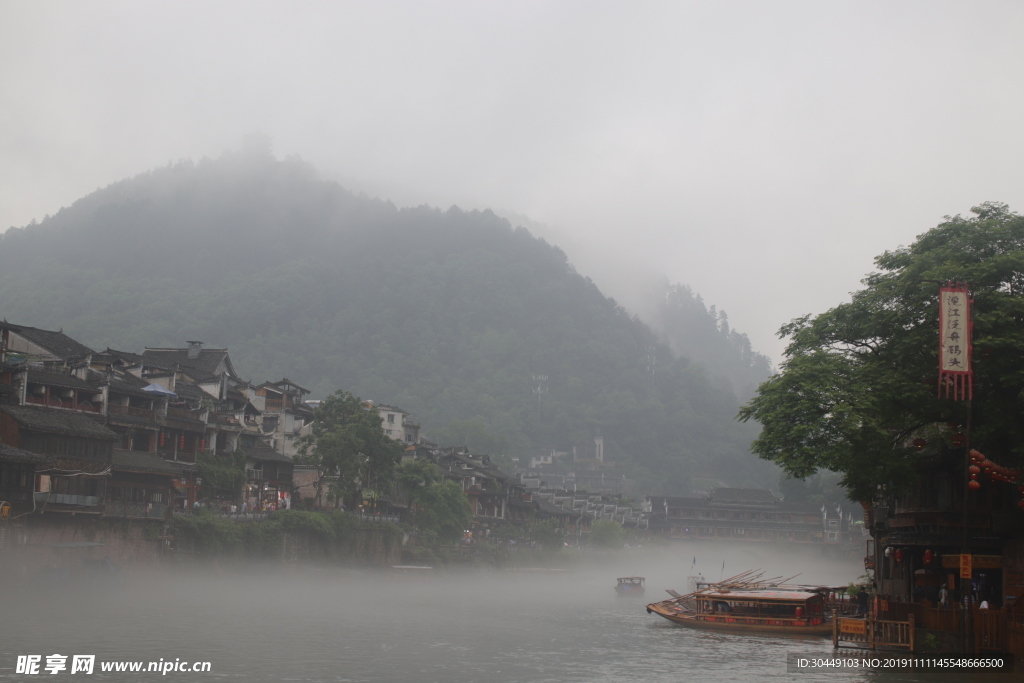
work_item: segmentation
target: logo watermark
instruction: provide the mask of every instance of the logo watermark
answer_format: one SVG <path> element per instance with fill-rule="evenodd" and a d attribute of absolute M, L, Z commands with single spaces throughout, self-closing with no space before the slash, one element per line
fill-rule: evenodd
<path fill-rule="evenodd" d="M 143 661 L 101 661 L 97 663 L 95 655 L 64 655 L 55 653 L 51 655 L 18 655 L 16 664 L 15 673 L 29 675 L 66 673 L 75 674 L 92 674 L 97 670 L 104 672 L 158 673 L 164 675 L 171 673 L 202 673 L 211 671 L 212 667 L 211 662 L 195 661 L 182 661 L 180 657 L 173 660 Z"/>

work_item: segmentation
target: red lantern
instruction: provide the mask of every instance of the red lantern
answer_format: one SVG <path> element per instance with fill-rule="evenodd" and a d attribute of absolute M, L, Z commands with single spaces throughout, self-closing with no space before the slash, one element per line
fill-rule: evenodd
<path fill-rule="evenodd" d="M 184 449 L 185 445 L 185 439 L 184 435 L 183 435 L 179 437 L 179 449 Z"/>
<path fill-rule="evenodd" d="M 1024 499 L 1022 499 L 1018 501 L 1018 506 L 1024 509 Z"/>
<path fill-rule="evenodd" d="M 926 444 L 927 446 L 927 441 L 922 438 L 915 438 L 912 443 L 918 450 L 923 449 Z"/>
<path fill-rule="evenodd" d="M 166 442 L 166 434 L 160 431 L 159 436 L 159 445 L 160 447 L 164 447 Z"/>
<path fill-rule="evenodd" d="M 972 490 L 977 490 L 981 488 L 981 483 L 975 480 L 970 480 L 972 481 L 968 482 L 968 487 Z"/>
<path fill-rule="evenodd" d="M 957 433 L 952 435 L 951 439 L 953 446 L 957 447 L 966 446 L 966 436 L 961 433 Z"/>
<path fill-rule="evenodd" d="M 1024 494 L 1024 484 L 1020 485 L 1018 485 L 1017 488 L 1018 492 Z"/>
<path fill-rule="evenodd" d="M 932 552 L 930 549 L 924 551 L 923 558 L 925 564 L 930 565 L 934 558 L 933 550 Z"/>
<path fill-rule="evenodd" d="M 971 465 L 968 467 L 968 471 L 973 475 L 977 475 L 981 471 L 979 467 L 976 465 Z"/>
<path fill-rule="evenodd" d="M 201 438 L 200 443 L 200 450 L 205 452 L 206 448 L 206 440 Z"/>
<path fill-rule="evenodd" d="M 902 562 L 903 558 L 903 550 L 901 549 L 897 549 L 895 553 L 896 562 Z"/>

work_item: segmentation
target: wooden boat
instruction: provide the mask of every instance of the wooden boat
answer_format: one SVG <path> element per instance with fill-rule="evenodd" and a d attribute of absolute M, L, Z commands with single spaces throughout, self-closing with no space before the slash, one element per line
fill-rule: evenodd
<path fill-rule="evenodd" d="M 619 596 L 627 596 L 642 595 L 645 590 L 645 577 L 639 576 L 631 576 L 617 578 L 617 584 L 614 589 Z"/>
<path fill-rule="evenodd" d="M 832 626 L 826 611 L 826 593 L 806 587 L 752 580 L 749 571 L 731 579 L 707 586 L 692 593 L 682 595 L 669 591 L 673 598 L 647 605 L 647 613 L 658 615 L 676 624 L 691 628 L 775 635 L 831 636 Z"/>

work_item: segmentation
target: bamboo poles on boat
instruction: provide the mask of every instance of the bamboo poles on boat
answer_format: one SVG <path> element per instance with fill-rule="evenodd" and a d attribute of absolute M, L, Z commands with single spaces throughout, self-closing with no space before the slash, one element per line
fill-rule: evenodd
<path fill-rule="evenodd" d="M 809 587 L 789 585 L 788 582 L 798 577 L 801 573 L 785 578 L 778 576 L 767 578 L 762 578 L 765 572 L 760 569 L 755 568 L 717 582 L 710 582 L 687 594 L 681 595 L 672 590 L 666 591 L 673 597 L 666 601 L 684 606 L 686 601 L 692 603 L 699 596 L 715 593 L 720 594 L 733 591 L 775 589 L 806 590 L 816 590 Z"/>

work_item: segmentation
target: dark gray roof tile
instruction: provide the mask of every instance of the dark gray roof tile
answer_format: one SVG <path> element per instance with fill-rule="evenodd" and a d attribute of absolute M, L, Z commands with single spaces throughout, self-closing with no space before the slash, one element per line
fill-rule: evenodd
<path fill-rule="evenodd" d="M 47 464 L 52 461 L 52 457 L 27 451 L 0 443 L 0 462 L 38 464 Z"/>
<path fill-rule="evenodd" d="M 117 439 L 117 435 L 92 418 L 80 413 L 58 409 L 26 406 L 0 406 L 0 411 L 5 412 L 17 421 L 23 427 L 31 431 L 89 438 L 109 440 Z"/>
<path fill-rule="evenodd" d="M 112 453 L 112 469 L 116 471 L 137 472 L 167 475 L 172 476 L 178 476 L 179 470 L 159 456 L 149 453 L 114 449 Z"/>
<path fill-rule="evenodd" d="M 720 503 L 775 503 L 777 500 L 770 490 L 764 489 L 724 488 L 713 488 L 710 497 L 713 502 Z"/>
<path fill-rule="evenodd" d="M 256 447 L 252 448 L 242 448 L 246 458 L 263 462 L 282 462 L 293 463 L 292 459 L 268 447 Z"/>
<path fill-rule="evenodd" d="M 214 376 L 222 362 L 226 365 L 228 374 L 234 376 L 234 372 L 227 349 L 201 349 L 195 358 L 189 358 L 189 349 L 182 349 L 146 348 L 143 354 L 146 364 L 168 369 L 173 369 L 176 365 L 187 371 L 192 371 L 205 378 Z"/>
<path fill-rule="evenodd" d="M 65 388 L 80 389 L 92 391 L 100 391 L 100 386 L 85 381 L 71 375 L 52 373 L 31 369 L 28 372 L 28 382 Z"/>
<path fill-rule="evenodd" d="M 7 328 L 35 344 L 47 350 L 55 356 L 62 358 L 72 358 L 81 357 L 92 354 L 92 350 L 66 335 L 62 331 L 52 331 L 6 323 L 0 323 L 0 327 Z"/>

